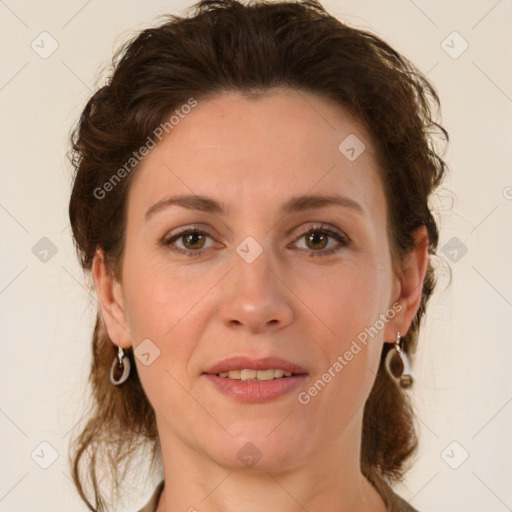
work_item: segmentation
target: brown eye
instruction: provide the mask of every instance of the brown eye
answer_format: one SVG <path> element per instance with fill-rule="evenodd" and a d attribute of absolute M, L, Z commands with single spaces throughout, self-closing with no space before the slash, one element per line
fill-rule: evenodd
<path fill-rule="evenodd" d="M 300 236 L 293 245 L 297 248 L 309 252 L 309 256 L 319 256 L 332 254 L 349 245 L 349 240 L 342 232 L 338 232 L 326 227 L 320 226 L 311 228 L 311 227 Z"/>
<path fill-rule="evenodd" d="M 183 244 L 186 249 L 195 250 L 203 248 L 206 242 L 206 238 L 203 234 L 194 232 L 192 233 L 186 234 L 181 237 Z"/>
<path fill-rule="evenodd" d="M 163 240 L 161 244 L 176 253 L 190 256 L 203 254 L 203 250 L 208 250 L 214 246 L 214 242 L 212 238 L 208 233 L 194 229 L 189 229 L 183 231 Z"/>
<path fill-rule="evenodd" d="M 324 249 L 327 245 L 329 236 L 320 232 L 316 231 L 308 234 L 305 237 L 308 248 L 315 250 L 319 250 Z"/>

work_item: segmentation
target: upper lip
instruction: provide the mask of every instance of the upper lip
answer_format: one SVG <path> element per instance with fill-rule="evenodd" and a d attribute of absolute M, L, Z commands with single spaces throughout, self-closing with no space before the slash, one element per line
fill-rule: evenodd
<path fill-rule="evenodd" d="M 218 374 L 222 372 L 226 372 L 232 370 L 252 369 L 256 370 L 279 369 L 292 372 L 294 374 L 307 374 L 306 370 L 299 366 L 289 361 L 277 357 L 253 358 L 245 356 L 235 356 L 216 363 L 208 368 L 202 373 L 213 374 Z"/>

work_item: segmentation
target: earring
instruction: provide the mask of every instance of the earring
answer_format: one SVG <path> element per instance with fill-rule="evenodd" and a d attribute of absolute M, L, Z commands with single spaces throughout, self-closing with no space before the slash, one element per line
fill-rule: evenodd
<path fill-rule="evenodd" d="M 397 332 L 396 340 L 393 349 L 389 350 L 385 359 L 385 367 L 388 373 L 392 378 L 396 382 L 403 388 L 407 388 L 411 386 L 414 380 L 412 370 L 407 356 L 400 346 L 401 337 L 400 336 L 400 332 Z"/>
<path fill-rule="evenodd" d="M 118 353 L 112 364 L 110 372 L 110 380 L 113 385 L 118 386 L 122 384 L 128 379 L 130 372 L 131 366 L 130 362 L 129 357 L 125 356 L 124 352 L 121 346 L 119 344 L 118 349 Z"/>

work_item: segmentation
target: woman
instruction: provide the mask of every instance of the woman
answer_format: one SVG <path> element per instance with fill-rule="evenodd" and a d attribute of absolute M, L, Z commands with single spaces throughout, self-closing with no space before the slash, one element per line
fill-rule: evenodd
<path fill-rule="evenodd" d="M 255 3 L 247 7 L 233 0 L 206 0 L 187 18 L 170 17 L 164 24 L 144 31 L 118 53 L 111 79 L 88 102 L 73 137 L 72 160 L 76 170 L 70 206 L 70 218 L 81 264 L 92 276 L 99 300 L 91 373 L 94 408 L 85 427 L 75 441 L 72 453 L 73 477 L 79 493 L 92 511 L 109 510 L 101 474 L 111 476 L 115 491 L 141 449 L 150 448 L 152 465 L 161 459 L 164 477 L 144 511 L 213 510 L 410 511 L 415 509 L 393 492 L 390 484 L 400 479 L 417 443 L 407 388 L 413 383 L 409 362 L 418 338 L 419 324 L 435 282 L 429 256 L 435 252 L 439 231 L 427 204 L 430 195 L 441 181 L 446 167 L 431 140 L 435 130 L 447 139 L 447 132 L 432 119 L 431 102 L 438 105 L 437 95 L 425 78 L 406 60 L 379 38 L 340 23 L 315 2 Z M 94 498 L 86 498 L 86 478 L 90 478 Z"/>

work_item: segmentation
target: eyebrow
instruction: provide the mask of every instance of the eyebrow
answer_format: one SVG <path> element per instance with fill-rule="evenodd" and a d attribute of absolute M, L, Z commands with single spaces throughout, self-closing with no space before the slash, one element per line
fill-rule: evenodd
<path fill-rule="evenodd" d="M 364 214 L 364 210 L 362 206 L 354 200 L 350 198 L 333 194 L 328 195 L 305 195 L 292 198 L 285 203 L 281 209 L 282 214 L 296 213 L 304 210 L 321 208 L 329 206 L 337 206 L 351 209 L 360 214 Z M 225 214 L 227 209 L 223 204 L 211 198 L 197 195 L 179 195 L 162 199 L 150 207 L 146 212 L 144 217 L 147 220 L 157 213 L 172 206 L 180 206 L 187 209 L 200 211 L 217 214 Z"/>

